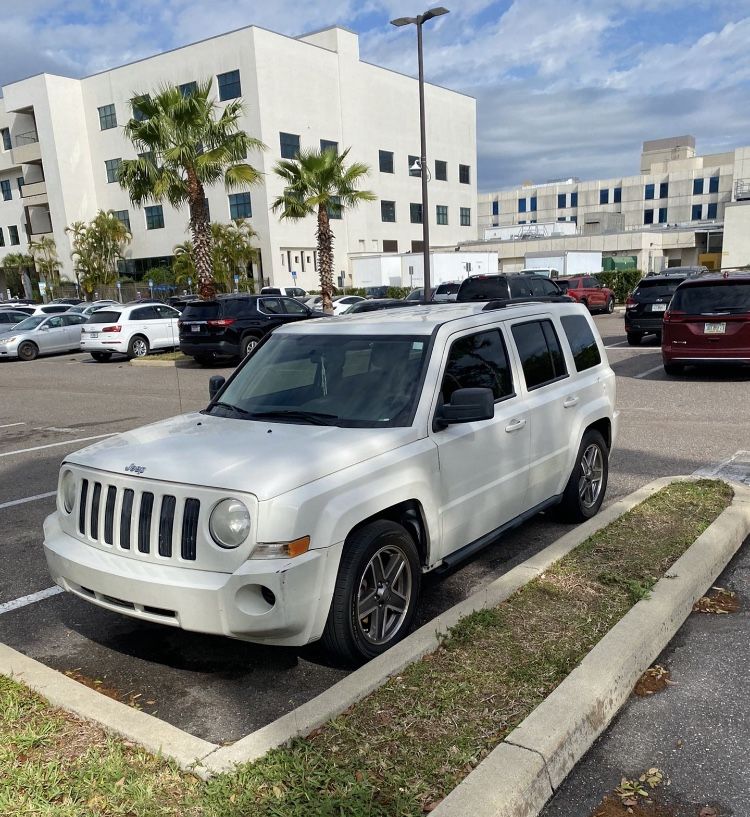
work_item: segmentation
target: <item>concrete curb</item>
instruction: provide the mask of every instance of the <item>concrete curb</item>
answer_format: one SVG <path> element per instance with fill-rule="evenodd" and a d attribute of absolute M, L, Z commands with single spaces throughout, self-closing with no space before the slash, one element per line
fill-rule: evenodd
<path fill-rule="evenodd" d="M 750 533 L 750 488 L 733 484 L 735 496 L 731 504 L 694 543 L 655 586 L 649 598 L 638 602 L 587 655 L 578 667 L 431 813 L 436 817 L 531 817 L 538 814 L 566 776 L 604 730 L 631 693 L 635 682 L 667 645 L 689 614 L 694 603 L 716 579 Z"/>
<path fill-rule="evenodd" d="M 134 358 L 129 361 L 129 365 L 134 366 L 167 367 L 198 367 L 193 360 L 189 359 L 183 360 L 160 360 L 138 359 Z"/>
<path fill-rule="evenodd" d="M 22 682 L 54 705 L 100 725 L 105 729 L 141 745 L 151 752 L 174 760 L 182 769 L 200 772 L 200 759 L 214 751 L 217 746 L 187 733 L 153 716 L 112 699 L 5 645 L 0 643 L 0 673 Z"/>
<path fill-rule="evenodd" d="M 224 772 L 239 764 L 257 760 L 271 750 L 297 737 L 306 735 L 344 711 L 408 666 L 439 646 L 441 636 L 457 624 L 460 619 L 475 611 L 496 606 L 596 532 L 654 493 L 677 479 L 688 479 L 679 477 L 657 479 L 608 507 L 592 519 L 576 527 L 546 548 L 421 627 L 388 651 L 352 673 L 316 697 L 275 721 L 228 746 L 219 748 L 203 759 L 202 764 L 211 774 Z"/>

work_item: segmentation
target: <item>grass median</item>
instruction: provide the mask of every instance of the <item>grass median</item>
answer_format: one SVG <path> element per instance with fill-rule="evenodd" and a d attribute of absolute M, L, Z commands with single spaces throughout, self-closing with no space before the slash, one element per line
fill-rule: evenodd
<path fill-rule="evenodd" d="M 0 687 L 0 814 L 97 815 L 239 817 L 413 817 L 428 812 L 567 676 L 586 654 L 658 580 L 731 501 L 732 488 L 715 480 L 671 484 L 590 538 L 498 607 L 469 615 L 446 637 L 439 650 L 414 664 L 346 712 L 312 734 L 247 765 L 203 783 L 172 766 L 49 707 L 28 691 L 6 679 Z"/>

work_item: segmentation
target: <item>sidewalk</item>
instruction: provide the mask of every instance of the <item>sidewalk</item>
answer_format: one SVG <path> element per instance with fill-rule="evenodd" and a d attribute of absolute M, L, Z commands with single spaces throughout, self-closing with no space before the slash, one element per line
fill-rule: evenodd
<path fill-rule="evenodd" d="M 613 791 L 623 777 L 633 778 L 656 766 L 672 784 L 659 788 L 660 801 L 672 807 L 670 813 L 658 812 L 659 816 L 696 817 L 703 806 L 710 805 L 719 817 L 747 817 L 750 813 L 750 626 L 750 542 L 749 538 L 718 580 L 716 585 L 736 592 L 741 610 L 729 615 L 692 614 L 657 661 L 669 670 L 675 685 L 653 696 L 642 698 L 632 697 L 613 723 L 574 770 L 542 813 L 542 817 L 591 817 L 604 796 Z"/>

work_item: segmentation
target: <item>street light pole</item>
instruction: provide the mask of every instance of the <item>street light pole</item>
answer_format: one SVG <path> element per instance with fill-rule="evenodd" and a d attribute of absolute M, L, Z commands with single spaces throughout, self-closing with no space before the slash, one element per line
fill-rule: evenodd
<path fill-rule="evenodd" d="M 428 184 L 428 175 L 426 137 L 426 124 L 424 90 L 423 41 L 422 25 L 434 17 L 449 13 L 449 10 L 443 7 L 436 7 L 413 18 L 398 18 L 390 22 L 395 26 L 400 27 L 411 24 L 416 25 L 417 31 L 418 63 L 419 106 L 420 126 L 420 165 L 422 205 L 423 265 L 424 269 L 423 282 L 423 303 L 430 303 L 431 278 L 430 271 Z"/>

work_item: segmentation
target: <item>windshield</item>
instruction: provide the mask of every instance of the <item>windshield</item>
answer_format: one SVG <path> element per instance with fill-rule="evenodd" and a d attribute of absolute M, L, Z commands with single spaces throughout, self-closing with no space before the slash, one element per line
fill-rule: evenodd
<path fill-rule="evenodd" d="M 36 329 L 40 324 L 46 320 L 49 316 L 45 315 L 40 315 L 38 316 L 29 317 L 22 321 L 13 328 L 14 332 L 21 332 Z"/>
<path fill-rule="evenodd" d="M 695 286 L 686 286 L 678 290 L 675 294 L 670 305 L 670 310 L 690 314 L 739 313 L 750 312 L 750 280 L 746 281 L 738 281 L 727 284 L 710 284 Z"/>
<path fill-rule="evenodd" d="M 426 356 L 428 337 L 341 335 L 283 335 L 274 335 L 248 359 L 216 403 L 209 410 L 211 414 L 239 418 L 353 427 L 390 427 L 410 425 L 415 411 L 418 387 Z"/>

